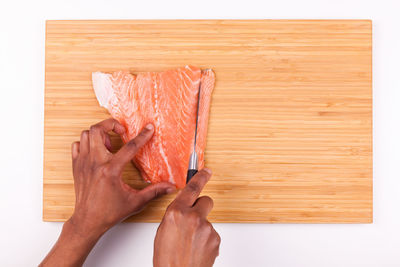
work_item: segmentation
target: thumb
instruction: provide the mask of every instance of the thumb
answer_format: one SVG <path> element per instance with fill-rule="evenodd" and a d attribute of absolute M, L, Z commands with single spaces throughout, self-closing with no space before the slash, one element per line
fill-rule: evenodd
<path fill-rule="evenodd" d="M 145 205 L 152 200 L 163 195 L 172 193 L 176 191 L 176 190 L 175 186 L 171 184 L 166 182 L 150 185 L 138 192 L 138 195 L 141 200 L 142 205 Z"/>

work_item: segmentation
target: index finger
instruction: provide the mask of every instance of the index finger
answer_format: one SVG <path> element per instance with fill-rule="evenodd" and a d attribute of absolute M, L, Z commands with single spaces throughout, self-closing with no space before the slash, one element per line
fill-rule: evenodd
<path fill-rule="evenodd" d="M 138 136 L 131 140 L 122 147 L 114 156 L 112 160 L 113 162 L 114 167 L 118 168 L 122 170 L 127 163 L 133 159 L 133 158 L 142 147 L 152 138 L 154 131 L 154 127 L 152 124 L 148 124 L 142 130 L 139 134 Z"/>
<path fill-rule="evenodd" d="M 100 144 L 101 146 L 105 145 L 106 140 L 105 136 L 108 132 L 112 131 L 120 135 L 122 135 L 125 131 L 125 130 L 124 126 L 120 124 L 116 119 L 111 118 L 100 122 L 90 127 L 89 136 L 90 134 L 90 148 L 92 149 L 96 149 Z"/>
<path fill-rule="evenodd" d="M 185 205 L 192 206 L 195 202 L 199 196 L 204 187 L 209 180 L 211 176 L 211 170 L 206 168 L 200 170 L 190 181 L 180 193 L 179 193 L 174 202 L 178 202 Z"/>

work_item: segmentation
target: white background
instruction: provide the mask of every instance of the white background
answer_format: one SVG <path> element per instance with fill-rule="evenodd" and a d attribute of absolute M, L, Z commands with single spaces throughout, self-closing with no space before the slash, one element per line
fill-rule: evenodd
<path fill-rule="evenodd" d="M 252 1 L 220 1 L 214 0 L 188 1 L 167 0 L 156 3 L 152 1 L 118 1 L 108 0 L 86 1 L 23 1 L 3 0 L 0 4 L 0 123 L 1 127 L 0 136 L 0 266 L 33 266 L 38 264 L 52 246 L 60 231 L 62 223 L 42 223 L 42 184 L 44 61 L 45 19 L 117 19 L 234 18 L 246 19 L 279 18 L 318 19 L 373 19 L 374 131 L 374 223 L 349 225 L 288 225 L 248 224 L 214 224 L 222 239 L 221 250 L 215 266 L 380 266 L 400 266 L 400 155 L 400 128 L 399 124 L 400 108 L 400 11 L 398 1 L 339 0 L 331 1 L 304 0 Z M 102 238 L 88 258 L 85 266 L 152 266 L 152 244 L 157 224 L 123 224 L 115 227 Z"/>

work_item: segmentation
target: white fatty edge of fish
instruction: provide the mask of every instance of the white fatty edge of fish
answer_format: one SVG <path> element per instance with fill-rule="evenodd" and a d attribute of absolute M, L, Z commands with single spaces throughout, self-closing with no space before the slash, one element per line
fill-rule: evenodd
<path fill-rule="evenodd" d="M 109 105 L 108 105 L 110 101 L 114 94 L 112 89 L 112 82 L 110 78 L 109 74 L 104 73 L 100 72 L 93 72 L 92 75 L 92 82 L 96 97 L 100 105 L 101 106 L 108 109 Z"/>

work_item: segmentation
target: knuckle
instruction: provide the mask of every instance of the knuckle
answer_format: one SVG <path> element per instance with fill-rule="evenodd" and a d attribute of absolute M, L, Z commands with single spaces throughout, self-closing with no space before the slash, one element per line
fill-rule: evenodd
<path fill-rule="evenodd" d="M 197 179 L 202 180 L 207 180 L 210 175 L 210 174 L 204 171 L 200 171 L 198 174 L 199 178 Z"/>
<path fill-rule="evenodd" d="M 109 119 L 104 120 L 104 122 L 115 123 L 119 123 L 116 119 L 112 118 L 107 118 Z"/>
<path fill-rule="evenodd" d="M 221 243 L 221 239 L 220 235 L 216 232 L 215 233 L 215 240 L 214 238 L 216 246 L 219 247 Z"/>
<path fill-rule="evenodd" d="M 136 150 L 138 149 L 138 145 L 136 141 L 135 140 L 131 140 L 133 141 L 128 142 L 127 147 L 128 145 L 129 149 Z"/>
<path fill-rule="evenodd" d="M 94 125 L 90 126 L 90 132 L 95 133 L 96 133 L 100 131 L 100 126 L 98 125 Z"/>
<path fill-rule="evenodd" d="M 89 136 L 89 131 L 87 130 L 83 130 L 85 131 L 82 131 L 81 135 L 81 139 L 87 139 Z"/>
<path fill-rule="evenodd" d="M 162 193 L 158 187 L 155 187 L 154 191 L 152 191 L 152 199 L 156 198 L 162 195 Z"/>
<path fill-rule="evenodd" d="M 103 174 L 106 176 L 114 176 L 116 173 L 115 167 L 114 169 L 111 165 L 107 165 L 103 167 L 102 170 Z"/>
<path fill-rule="evenodd" d="M 148 133 L 148 131 L 149 130 L 145 129 L 141 131 L 138 136 L 141 137 L 146 137 Z"/>
<path fill-rule="evenodd" d="M 180 215 L 184 213 L 183 212 L 181 208 L 176 205 L 172 205 L 168 208 L 168 212 L 172 214 L 176 214 Z"/>
<path fill-rule="evenodd" d="M 167 207 L 166 212 L 166 213 L 170 214 L 168 213 L 172 213 L 176 212 L 177 209 L 175 205 L 173 203 L 171 204 Z"/>
<path fill-rule="evenodd" d="M 213 229 L 212 225 L 207 220 L 204 224 L 203 222 L 202 228 L 202 232 L 207 235 L 210 236 L 212 235 Z"/>
<path fill-rule="evenodd" d="M 164 220 L 169 221 L 167 222 L 172 221 L 175 219 L 175 214 L 174 214 L 175 212 L 171 210 L 169 211 L 167 211 L 164 216 Z"/>
<path fill-rule="evenodd" d="M 166 213 L 165 214 L 165 219 L 169 221 L 173 221 L 182 217 L 183 216 L 183 212 L 182 209 L 181 209 L 175 205 L 170 205 L 167 209 Z"/>
<path fill-rule="evenodd" d="M 201 234 L 206 237 L 208 238 L 209 241 L 212 235 L 212 229 L 210 227 L 206 226 L 202 226 L 200 230 Z"/>
<path fill-rule="evenodd" d="M 191 182 L 187 184 L 187 187 L 190 192 L 195 193 L 199 192 L 200 190 L 200 185 L 196 182 Z"/>
<path fill-rule="evenodd" d="M 201 223 L 201 219 L 198 213 L 194 211 L 189 211 L 186 216 L 188 221 L 193 224 L 195 225 L 199 225 Z"/>
<path fill-rule="evenodd" d="M 166 212 L 168 212 L 176 208 L 175 207 L 174 202 L 173 201 L 172 203 L 170 203 L 167 207 Z"/>

